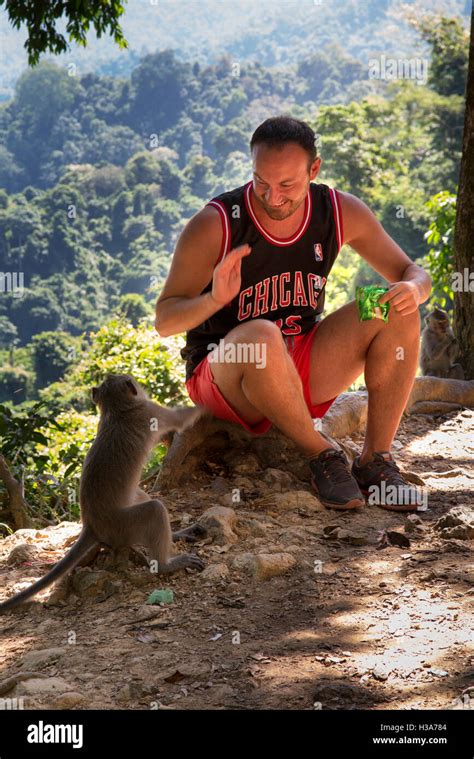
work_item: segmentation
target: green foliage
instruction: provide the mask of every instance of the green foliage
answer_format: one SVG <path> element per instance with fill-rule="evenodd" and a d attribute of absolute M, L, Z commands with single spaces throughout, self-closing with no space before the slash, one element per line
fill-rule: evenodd
<path fill-rule="evenodd" d="M 155 332 L 144 324 L 134 328 L 124 319 L 113 319 L 92 336 L 93 342 L 90 351 L 74 372 L 75 383 L 81 387 L 91 387 L 101 382 L 107 373 L 132 374 L 138 382 L 143 385 L 154 399 L 163 404 L 182 403 L 187 397 L 183 384 L 184 376 L 182 362 L 177 360 L 180 342 L 177 338 L 160 339 Z"/>
<path fill-rule="evenodd" d="M 431 298 L 431 302 L 439 305 L 444 309 L 448 310 L 452 309 L 454 300 L 452 288 L 453 258 L 453 239 L 456 214 L 456 196 L 445 191 L 435 195 L 427 204 L 432 221 L 426 234 L 426 240 L 430 247 L 427 257 L 427 262 L 433 285 L 433 290 Z"/>
<path fill-rule="evenodd" d="M 8 401 L 19 404 L 26 400 L 28 388 L 31 384 L 32 380 L 32 374 L 20 367 L 5 366 L 0 368 L 0 403 L 4 403 Z"/>
<path fill-rule="evenodd" d="M 12 411 L 8 406 L 0 404 L 0 442 L 2 453 L 13 476 L 23 483 L 25 498 L 32 508 L 33 512 L 47 517 L 61 518 L 71 513 L 69 509 L 69 490 L 72 486 L 66 472 L 66 468 L 70 438 L 63 451 L 58 452 L 57 461 L 52 461 L 47 451 L 49 444 L 48 434 L 53 430 L 61 431 L 61 424 L 41 401 L 22 411 Z"/>
<path fill-rule="evenodd" d="M 463 104 L 457 96 L 447 98 L 409 82 L 390 87 L 391 99 L 370 98 L 358 103 L 334 106 L 322 106 L 318 112 L 314 129 L 322 135 L 323 169 L 337 187 L 361 197 L 377 214 L 387 230 L 414 261 L 426 253 L 424 234 L 430 220 L 425 201 L 442 186 L 451 191 L 455 191 L 462 142 L 460 129 L 456 132 L 456 124 L 462 121 Z M 440 144 L 440 133 L 434 130 L 433 124 L 447 117 L 447 111 L 451 111 L 450 136 L 443 141 L 453 139 L 449 149 Z"/>
<path fill-rule="evenodd" d="M 31 345 L 37 388 L 41 388 L 62 378 L 66 370 L 77 361 L 81 351 L 81 340 L 64 332 L 56 331 L 40 333 L 34 336 Z"/>
<path fill-rule="evenodd" d="M 338 44 L 327 45 L 324 49 L 318 49 L 309 57 L 301 61 L 298 66 L 298 74 L 305 82 L 304 98 L 326 103 L 333 99 L 338 99 L 337 95 L 345 88 L 354 82 L 365 78 L 365 68 L 361 62 L 347 55 Z"/>
<path fill-rule="evenodd" d="M 91 24 L 100 38 L 105 31 L 113 35 L 115 41 L 120 48 L 128 47 L 119 24 L 119 18 L 124 12 L 124 4 L 118 0 L 110 0 L 106 4 L 100 0 L 90 0 L 86 3 L 60 3 L 47 0 L 36 0 L 33 4 L 15 0 L 0 0 L 0 6 L 5 5 L 9 20 L 14 27 L 26 26 L 28 35 L 25 45 L 28 55 L 28 62 L 30 66 L 36 65 L 41 54 L 48 51 L 54 54 L 62 53 L 69 49 L 68 41 L 58 29 L 58 21 L 64 17 L 69 41 L 86 47 L 86 36 Z"/>
<path fill-rule="evenodd" d="M 428 16 L 413 22 L 423 37 L 430 45 L 432 53 L 429 72 L 429 84 L 436 91 L 442 95 L 455 95 L 464 96 L 467 74 L 469 35 L 457 18 L 452 18 Z"/>
<path fill-rule="evenodd" d="M 329 276 L 329 284 L 326 289 L 324 312 L 327 315 L 333 312 L 355 298 L 355 281 L 360 265 L 360 257 L 356 252 L 344 245 L 338 256 Z"/>
<path fill-rule="evenodd" d="M 140 320 L 149 315 L 150 311 L 149 307 L 142 295 L 134 293 L 130 293 L 120 297 L 118 312 L 127 321 L 131 323 L 135 329 L 138 325 Z"/>
<path fill-rule="evenodd" d="M 0 348 L 8 347 L 14 344 L 17 340 L 18 335 L 18 331 L 15 325 L 5 316 L 0 316 Z"/>

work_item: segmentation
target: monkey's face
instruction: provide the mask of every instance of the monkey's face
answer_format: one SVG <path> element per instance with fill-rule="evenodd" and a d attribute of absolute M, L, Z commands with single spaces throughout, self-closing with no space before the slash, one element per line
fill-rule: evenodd
<path fill-rule="evenodd" d="M 92 388 L 92 401 L 101 409 L 117 405 L 128 402 L 133 398 L 144 399 L 148 398 L 146 391 L 141 387 L 131 375 L 119 375 L 109 374 L 100 385 Z"/>
<path fill-rule="evenodd" d="M 449 321 L 445 316 L 440 317 L 435 314 L 431 314 L 428 318 L 428 322 L 431 329 L 436 333 L 441 336 L 445 335 L 449 329 Z"/>

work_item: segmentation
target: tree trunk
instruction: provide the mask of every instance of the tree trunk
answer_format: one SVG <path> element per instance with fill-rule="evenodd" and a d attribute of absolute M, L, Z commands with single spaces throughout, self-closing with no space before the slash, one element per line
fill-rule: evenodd
<path fill-rule="evenodd" d="M 460 349 L 459 359 L 465 370 L 465 379 L 474 379 L 474 186 L 474 7 L 471 18 L 471 28 L 469 62 L 466 95 L 466 104 L 463 143 L 457 203 L 457 212 L 454 237 L 454 271 L 462 274 L 462 280 L 467 282 L 468 286 L 454 292 L 454 326 Z M 471 281 L 469 275 L 472 277 L 471 291 L 469 285 Z"/>

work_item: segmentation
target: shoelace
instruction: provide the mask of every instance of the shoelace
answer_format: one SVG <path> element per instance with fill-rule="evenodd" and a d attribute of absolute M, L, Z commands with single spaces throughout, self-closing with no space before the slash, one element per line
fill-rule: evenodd
<path fill-rule="evenodd" d="M 374 459 L 371 463 L 375 469 L 379 470 L 388 466 L 390 470 L 394 470 L 388 472 L 388 477 L 393 477 L 398 480 L 404 484 L 406 484 L 404 479 L 398 466 L 395 461 L 391 460 L 380 460 Z"/>
<path fill-rule="evenodd" d="M 333 481 L 337 483 L 340 483 L 348 481 L 352 481 L 352 476 L 348 469 L 347 462 L 344 455 L 341 451 L 334 450 L 334 452 L 328 455 L 324 459 L 319 461 L 323 468 L 324 474 L 329 477 L 327 470 L 330 466 L 330 476 Z"/>

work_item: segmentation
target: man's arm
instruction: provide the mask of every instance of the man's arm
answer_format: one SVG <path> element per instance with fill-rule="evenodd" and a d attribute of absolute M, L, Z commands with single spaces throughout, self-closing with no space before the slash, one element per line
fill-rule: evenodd
<path fill-rule="evenodd" d="M 240 289 L 240 260 L 251 252 L 249 246 L 242 246 L 228 253 L 216 267 L 221 247 L 223 233 L 219 212 L 211 206 L 207 206 L 190 219 L 179 238 L 173 257 L 169 273 L 156 306 L 155 328 L 160 335 L 164 337 L 189 330 L 199 325 L 231 301 Z M 203 289 L 212 279 L 213 285 L 211 291 L 201 295 Z"/>
<path fill-rule="evenodd" d="M 404 315 L 414 312 L 420 304 L 428 300 L 432 287 L 431 278 L 421 267 L 413 263 L 403 250 L 385 231 L 370 209 L 359 199 L 349 193 L 339 192 L 343 221 L 344 243 L 348 244 L 366 260 L 370 266 L 389 282 L 389 292 L 380 298 L 380 303 L 390 302 L 393 307 Z"/>
<path fill-rule="evenodd" d="M 217 209 L 206 207 L 189 220 L 179 238 L 174 252 L 170 269 L 165 284 L 156 304 L 155 328 L 160 335 L 164 337 L 182 332 L 197 326 L 216 312 L 221 306 L 215 303 L 209 292 L 201 297 L 200 293 L 212 278 L 213 270 L 220 251 L 222 235 L 221 223 Z"/>

